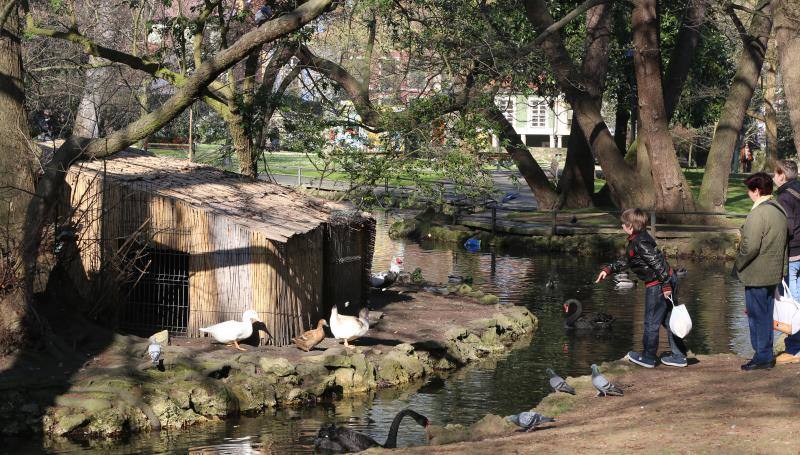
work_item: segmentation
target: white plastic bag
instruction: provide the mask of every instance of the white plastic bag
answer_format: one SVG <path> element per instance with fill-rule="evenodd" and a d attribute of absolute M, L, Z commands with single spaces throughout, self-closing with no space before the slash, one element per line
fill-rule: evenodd
<path fill-rule="evenodd" d="M 774 305 L 773 318 L 773 326 L 775 330 L 791 335 L 800 330 L 800 304 L 792 296 L 786 283 L 782 282 L 784 291 L 782 297 L 776 286 Z"/>
<path fill-rule="evenodd" d="M 680 338 L 684 338 L 688 335 L 692 328 L 692 321 L 686 306 L 682 304 L 676 306 L 671 298 L 667 298 L 673 306 L 669 321 L 669 329 L 674 335 Z"/>

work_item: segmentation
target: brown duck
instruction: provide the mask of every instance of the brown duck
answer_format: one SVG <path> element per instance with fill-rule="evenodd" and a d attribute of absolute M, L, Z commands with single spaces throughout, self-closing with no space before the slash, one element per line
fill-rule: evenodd
<path fill-rule="evenodd" d="M 323 327 L 328 325 L 325 319 L 319 319 L 316 329 L 309 330 L 294 338 L 292 340 L 297 347 L 307 352 L 311 350 L 325 338 L 325 333 Z"/>

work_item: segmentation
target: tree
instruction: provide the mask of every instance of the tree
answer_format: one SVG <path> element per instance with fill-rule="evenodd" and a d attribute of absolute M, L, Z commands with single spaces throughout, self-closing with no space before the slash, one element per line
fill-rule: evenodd
<path fill-rule="evenodd" d="M 31 199 L 33 191 L 34 156 L 32 152 L 24 106 L 25 98 L 20 44 L 21 40 L 16 0 L 1 0 L 0 5 L 0 123 L 5 126 L 5 133 L 0 136 L 0 256 L 0 321 L 0 354 L 21 343 L 24 336 L 24 325 L 28 316 L 28 309 L 24 304 L 22 289 L 19 285 L 23 277 L 20 251 L 22 226 L 24 218 L 24 209 Z"/>
<path fill-rule="evenodd" d="M 280 38 L 300 28 L 317 17 L 330 7 L 331 0 L 310 0 L 288 13 L 272 20 L 244 34 L 230 46 L 204 61 L 192 74 L 177 81 L 179 86 L 175 93 L 158 108 L 101 139 L 89 139 L 71 136 L 56 151 L 52 159 L 47 165 L 36 187 L 36 197 L 32 198 L 26 209 L 22 245 L 22 259 L 25 269 L 24 287 L 28 308 L 31 304 L 34 274 L 37 266 L 37 258 L 42 239 L 43 228 L 49 221 L 64 184 L 64 177 L 69 166 L 79 157 L 96 158 L 107 157 L 122 150 L 133 143 L 154 133 L 195 101 L 218 76 L 261 46 Z M 31 23 L 29 15 L 28 29 L 53 37 L 71 37 L 87 44 L 91 51 L 127 60 L 131 66 L 166 77 L 174 77 L 168 72 L 162 72 L 155 63 L 92 43 L 70 31 L 65 32 L 41 30 Z"/>
<path fill-rule="evenodd" d="M 798 51 L 800 47 L 800 0 L 777 0 L 775 7 L 775 38 L 784 91 L 789 113 L 790 120 L 792 125 L 795 148 L 800 153 L 800 55 Z"/>

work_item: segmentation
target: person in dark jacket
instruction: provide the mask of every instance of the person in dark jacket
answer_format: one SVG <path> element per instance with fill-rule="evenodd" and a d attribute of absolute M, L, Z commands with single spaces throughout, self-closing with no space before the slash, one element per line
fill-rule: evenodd
<path fill-rule="evenodd" d="M 675 294 L 677 278 L 662 252 L 657 248 L 656 241 L 646 230 L 648 216 L 642 209 L 626 209 L 621 216 L 622 228 L 629 237 L 624 256 L 603 268 L 595 282 L 600 282 L 610 274 L 629 269 L 645 282 L 645 310 L 643 344 L 643 352 L 630 351 L 626 356 L 629 361 L 647 368 L 652 368 L 656 366 L 659 331 L 662 325 L 667 329 L 668 339 L 672 353 L 660 358 L 661 364 L 678 367 L 687 367 L 686 348 L 682 340 L 670 331 L 668 322 L 673 306 L 673 302 L 677 305 Z"/>
<path fill-rule="evenodd" d="M 800 300 L 800 184 L 797 180 L 798 169 L 795 161 L 789 160 L 782 160 L 777 162 L 774 170 L 773 181 L 776 187 L 776 198 L 787 214 L 788 240 L 788 274 L 785 279 L 792 297 Z M 796 334 L 788 336 L 785 341 L 785 352 L 776 357 L 776 363 L 780 364 L 800 362 L 800 331 Z"/>
<path fill-rule="evenodd" d="M 781 205 L 772 200 L 773 180 L 768 174 L 761 172 L 752 175 L 745 180 L 749 197 L 753 202 L 753 206 L 741 229 L 741 237 L 733 269 L 745 288 L 745 299 L 751 342 L 754 354 L 749 362 L 740 367 L 746 371 L 772 368 L 775 364 L 773 353 L 773 317 L 775 288 L 786 274 L 788 267 L 787 238 L 788 234 L 786 214 Z"/>

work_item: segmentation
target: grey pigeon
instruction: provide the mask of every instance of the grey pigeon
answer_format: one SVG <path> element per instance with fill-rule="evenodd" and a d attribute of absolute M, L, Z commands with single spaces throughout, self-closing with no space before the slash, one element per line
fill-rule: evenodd
<path fill-rule="evenodd" d="M 592 384 L 598 391 L 597 396 L 622 396 L 623 392 L 621 389 L 613 384 L 599 372 L 599 370 L 596 364 L 591 364 L 592 374 Z"/>
<path fill-rule="evenodd" d="M 149 345 L 148 350 L 148 354 L 154 366 L 158 366 L 161 355 L 162 350 L 162 346 L 158 343 L 153 342 Z"/>
<path fill-rule="evenodd" d="M 519 426 L 527 432 L 533 431 L 537 427 L 543 423 L 556 422 L 554 418 L 544 416 L 536 412 L 526 411 L 519 414 L 507 416 L 506 419 Z"/>
<path fill-rule="evenodd" d="M 254 20 L 257 26 L 260 26 L 272 17 L 273 13 L 272 9 L 268 6 L 264 5 L 255 13 Z"/>
<path fill-rule="evenodd" d="M 549 383 L 552 389 L 557 392 L 562 392 L 570 394 L 575 395 L 576 393 L 575 389 L 566 382 L 563 378 L 559 376 L 551 369 L 547 367 L 546 372 L 550 377 Z"/>

